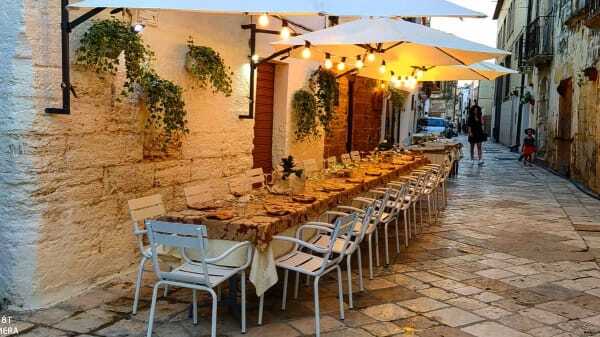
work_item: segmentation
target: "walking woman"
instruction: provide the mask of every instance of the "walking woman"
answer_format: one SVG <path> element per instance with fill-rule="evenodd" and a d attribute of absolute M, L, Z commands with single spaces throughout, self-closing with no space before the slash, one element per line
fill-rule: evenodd
<path fill-rule="evenodd" d="M 483 121 L 482 110 L 478 103 L 476 99 L 473 105 L 470 110 L 467 124 L 468 126 L 468 133 L 469 135 L 468 140 L 470 144 L 470 149 L 471 159 L 474 164 L 475 158 L 474 152 L 477 147 L 478 157 L 478 165 L 483 165 L 484 163 L 483 159 L 482 144 L 487 138 L 483 130 Z"/>

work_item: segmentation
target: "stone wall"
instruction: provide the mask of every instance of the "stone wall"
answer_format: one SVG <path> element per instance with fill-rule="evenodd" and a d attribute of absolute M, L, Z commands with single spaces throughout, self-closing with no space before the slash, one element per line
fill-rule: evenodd
<path fill-rule="evenodd" d="M 353 115 L 352 150 L 365 151 L 370 151 L 377 147 L 380 140 L 381 120 L 383 105 L 383 95 L 381 90 L 377 86 L 377 81 L 362 77 L 356 77 L 354 84 Z"/>
<path fill-rule="evenodd" d="M 252 166 L 253 120 L 239 120 L 239 115 L 248 113 L 248 32 L 239 28 L 250 20 L 242 16 L 225 16 L 163 11 L 159 12 L 158 25 L 146 27 L 143 38 L 156 53 L 156 69 L 159 74 L 183 87 L 191 133 L 184 140 L 181 149 L 168 159 L 150 160 L 144 158 L 144 113 L 138 97 L 131 97 L 121 102 L 117 101 L 124 75 L 123 69 L 114 77 L 101 80 L 93 73 L 78 67 L 72 68 L 72 80 L 79 98 L 72 98 L 72 114 L 68 116 L 46 115 L 43 108 L 60 106 L 60 65 L 59 0 L 19 0 L 2 5 L 0 54 L 9 66 L 0 68 L 2 79 L 0 138 L 3 149 L 0 156 L 0 167 L 2 171 L 0 199 L 0 248 L 4 252 L 0 262 L 0 295 L 15 307 L 33 308 L 44 306 L 76 294 L 119 273 L 130 271 L 139 259 L 126 206 L 127 200 L 153 194 L 161 194 L 168 210 L 184 208 L 183 187 L 210 181 L 224 186 L 229 178 L 240 174 Z M 219 52 L 233 71 L 234 94 L 228 98 L 208 90 L 194 89 L 194 82 L 184 70 L 184 56 L 189 35 L 199 44 L 210 46 Z M 89 22 L 75 29 L 71 37 L 72 53 Z M 264 56 L 272 52 L 267 42 L 260 40 L 259 53 Z M 322 150 L 312 150 L 322 157 Z"/>
<path fill-rule="evenodd" d="M 339 98 L 339 103 L 335 110 L 335 119 L 333 120 L 330 133 L 325 137 L 324 148 L 324 157 L 339 156 L 344 153 L 347 153 L 348 127 L 348 88 L 349 84 L 348 75 L 339 79 L 338 81 L 340 93 Z"/>

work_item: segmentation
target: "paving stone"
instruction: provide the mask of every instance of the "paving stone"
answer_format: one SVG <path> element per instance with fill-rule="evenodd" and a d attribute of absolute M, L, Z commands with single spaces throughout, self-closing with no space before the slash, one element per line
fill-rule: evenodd
<path fill-rule="evenodd" d="M 69 310 L 58 307 L 54 307 L 48 309 L 40 310 L 26 316 L 24 319 L 30 322 L 42 324 L 47 325 L 52 325 L 57 323 L 75 314 L 74 310 Z"/>
<path fill-rule="evenodd" d="M 111 322 L 116 318 L 115 314 L 99 309 L 91 309 L 93 310 L 86 311 L 64 320 L 53 326 L 58 329 L 83 333 L 87 333 Z"/>
<path fill-rule="evenodd" d="M 566 317 L 570 319 L 577 319 L 589 317 L 594 315 L 594 312 L 566 302 L 562 301 L 555 301 L 551 302 L 545 303 L 536 306 L 538 308 L 554 313 L 558 315 Z"/>
<path fill-rule="evenodd" d="M 383 337 L 399 334 L 404 332 L 403 328 L 391 322 L 376 322 L 378 323 L 369 324 L 362 327 L 362 328 L 374 336 Z"/>
<path fill-rule="evenodd" d="M 349 336 L 356 337 L 370 337 L 374 336 L 364 330 L 359 328 L 350 328 L 348 329 L 343 329 L 325 333 L 320 335 L 323 337 L 345 337 Z M 277 337 L 279 337 L 283 336 L 287 337 L 291 337 L 288 335 L 281 335 Z M 256 337 L 261 337 L 260 335 L 256 335 Z"/>
<path fill-rule="evenodd" d="M 493 279 L 501 279 L 508 278 L 516 275 L 515 274 L 515 273 L 500 269 L 496 269 L 492 268 L 493 269 L 489 269 L 476 272 L 476 274 L 480 275 L 481 276 Z"/>
<path fill-rule="evenodd" d="M 587 294 L 581 294 L 583 295 L 568 300 L 567 302 L 586 309 L 596 312 L 600 312 L 600 301 L 594 296 Z"/>
<path fill-rule="evenodd" d="M 559 328 L 577 336 L 590 336 L 600 332 L 600 327 L 584 321 L 580 320 L 573 320 L 558 324 L 558 328 Z"/>
<path fill-rule="evenodd" d="M 418 292 L 418 293 L 437 300 L 446 300 L 458 297 L 458 295 L 449 292 L 440 288 L 431 287 L 431 288 L 424 289 L 416 291 Z"/>
<path fill-rule="evenodd" d="M 386 279 L 398 285 L 405 287 L 409 289 L 414 290 L 424 289 L 430 287 L 429 285 L 425 283 L 411 277 L 401 274 L 395 274 L 393 275 L 387 276 Z"/>
<path fill-rule="evenodd" d="M 399 326 L 404 328 L 406 327 L 413 328 L 419 330 L 424 330 L 435 326 L 439 324 L 438 322 L 423 316 L 419 315 L 408 318 L 400 320 L 394 322 Z"/>
<path fill-rule="evenodd" d="M 433 286 L 447 290 L 450 290 L 464 287 L 467 286 L 463 283 L 454 280 L 446 279 L 447 280 L 436 281 L 431 283 Z"/>
<path fill-rule="evenodd" d="M 466 310 L 471 310 L 471 311 L 480 309 L 488 307 L 489 306 L 485 303 L 481 302 L 477 300 L 465 297 L 454 298 L 456 299 L 447 300 L 446 303 Z"/>
<path fill-rule="evenodd" d="M 545 324 L 552 325 L 563 322 L 568 320 L 568 318 L 554 314 L 550 312 L 536 308 L 529 308 L 518 312 L 522 315 L 537 321 Z"/>
<path fill-rule="evenodd" d="M 580 291 L 585 291 L 593 289 L 600 287 L 600 279 L 592 277 L 586 277 L 588 278 L 583 278 L 572 280 L 565 280 L 558 282 L 553 283 L 569 289 Z"/>
<path fill-rule="evenodd" d="M 596 288 L 598 289 L 594 289 L 586 291 L 586 293 L 597 297 L 600 297 L 600 288 Z"/>
<path fill-rule="evenodd" d="M 74 334 L 70 333 L 51 328 L 43 327 L 38 327 L 23 333 L 19 333 L 18 337 L 69 337 L 73 335 Z"/>
<path fill-rule="evenodd" d="M 539 271 L 531 267 L 525 265 L 521 265 L 519 266 L 514 266 L 505 268 L 505 270 L 509 271 L 513 273 L 526 276 L 530 275 L 534 275 L 539 273 Z"/>
<path fill-rule="evenodd" d="M 418 332 L 418 337 L 473 337 L 473 335 L 460 330 L 460 329 L 447 326 L 437 326 L 432 328 L 427 329 Z M 397 336 L 400 337 L 405 337 L 403 336 Z"/>
<path fill-rule="evenodd" d="M 492 268 L 502 269 L 506 269 L 508 267 L 513 267 L 513 265 L 509 263 L 502 260 L 490 259 L 486 259 L 478 261 L 478 263 L 486 265 Z"/>
<path fill-rule="evenodd" d="M 505 260 L 514 259 L 518 257 L 515 257 L 515 256 L 503 253 L 498 253 L 499 252 L 495 253 L 487 254 L 483 255 L 483 256 L 490 259 Z"/>
<path fill-rule="evenodd" d="M 471 286 L 467 286 L 467 287 L 458 288 L 451 290 L 454 292 L 461 295 L 467 296 L 481 293 L 483 290 L 479 288 Z"/>
<path fill-rule="evenodd" d="M 379 321 L 393 321 L 409 317 L 416 315 L 416 314 L 395 304 L 389 303 L 380 305 L 372 306 L 362 310 L 363 313 L 370 317 Z"/>
<path fill-rule="evenodd" d="M 305 335 L 310 335 L 315 333 L 315 322 L 314 317 L 306 317 L 299 319 L 290 321 L 289 323 L 291 326 Z M 320 321 L 320 327 L 321 332 L 325 332 L 332 331 L 340 329 L 345 328 L 345 325 L 341 322 L 330 316 L 321 316 Z"/>
<path fill-rule="evenodd" d="M 449 306 L 446 304 L 427 297 L 421 297 L 419 298 L 401 302 L 397 304 L 404 307 L 412 311 L 420 313 L 431 311 Z"/>
<path fill-rule="evenodd" d="M 471 334 L 478 337 L 530 337 L 530 335 L 520 332 L 503 325 L 499 324 L 495 322 L 483 322 L 468 327 L 462 328 L 462 330 Z"/>
<path fill-rule="evenodd" d="M 283 337 L 281 336 L 290 337 L 295 337 L 300 336 L 300 333 L 287 324 L 281 323 L 274 323 L 271 324 L 249 328 L 246 334 L 242 335 L 240 332 L 239 336 L 254 337 Z"/>
<path fill-rule="evenodd" d="M 594 316 L 582 319 L 582 321 L 592 324 L 596 326 L 600 326 L 600 315 L 596 315 L 598 316 Z"/>
<path fill-rule="evenodd" d="M 345 324 L 349 327 L 360 327 L 360 326 L 376 322 L 377 321 L 373 318 L 364 314 L 361 312 L 353 310 L 348 310 L 345 314 L 344 324 Z"/>
<path fill-rule="evenodd" d="M 132 320 L 124 319 L 115 323 L 96 332 L 98 334 L 102 336 L 111 337 L 115 337 L 134 336 L 141 335 L 140 331 L 144 331 L 147 327 L 147 324 L 142 322 Z"/>
<path fill-rule="evenodd" d="M 514 314 L 516 315 L 506 316 L 499 319 L 498 318 L 498 322 L 517 330 L 526 331 L 545 326 L 544 324 L 519 314 Z"/>
<path fill-rule="evenodd" d="M 451 327 L 457 327 L 469 324 L 484 320 L 483 318 L 461 309 L 452 307 L 429 312 L 424 314 L 425 316 L 436 320 Z"/>
<path fill-rule="evenodd" d="M 563 331 L 554 327 L 546 326 L 547 327 L 542 327 L 534 329 L 527 331 L 528 334 L 535 337 L 552 337 L 558 335 L 559 335 L 564 332 Z"/>
<path fill-rule="evenodd" d="M 502 309 L 502 308 L 490 306 L 491 307 L 488 307 L 476 310 L 473 312 L 476 314 L 483 317 L 494 320 L 507 316 L 512 315 L 512 312 Z"/>
<path fill-rule="evenodd" d="M 406 273 L 407 276 L 414 278 L 423 282 L 431 283 L 433 282 L 445 280 L 443 278 L 430 273 L 421 271 L 422 272 L 414 272 Z"/>
<path fill-rule="evenodd" d="M 503 299 L 503 297 L 495 294 L 491 292 L 483 292 L 472 296 L 470 297 L 479 301 L 487 303 L 497 301 Z"/>
<path fill-rule="evenodd" d="M 544 284 L 539 286 L 528 288 L 528 290 L 545 296 L 554 300 L 567 300 L 581 295 L 581 292 L 559 286 L 555 284 Z"/>

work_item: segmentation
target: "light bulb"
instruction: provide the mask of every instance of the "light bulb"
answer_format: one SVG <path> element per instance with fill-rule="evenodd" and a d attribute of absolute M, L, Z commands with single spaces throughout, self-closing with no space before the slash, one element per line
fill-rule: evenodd
<path fill-rule="evenodd" d="M 265 13 L 261 15 L 260 15 L 258 19 L 258 24 L 263 27 L 265 27 L 269 25 L 269 18 L 267 14 Z"/>
<path fill-rule="evenodd" d="M 394 72 L 392 70 L 391 75 L 391 81 L 393 82 L 397 82 L 398 80 L 398 79 Z"/>
<path fill-rule="evenodd" d="M 367 60 L 370 62 L 374 62 L 376 57 L 374 53 L 373 52 L 369 52 L 367 56 Z"/>
<path fill-rule="evenodd" d="M 132 28 L 134 33 L 141 33 L 143 32 L 145 27 L 144 25 L 140 23 L 136 23 Z"/>
<path fill-rule="evenodd" d="M 302 52 L 302 56 L 304 59 L 308 59 L 310 58 L 312 54 L 310 49 L 311 48 L 307 46 L 307 47 L 304 48 Z"/>
<path fill-rule="evenodd" d="M 355 64 L 355 67 L 358 69 L 362 69 L 364 66 L 364 62 L 362 60 L 361 56 L 359 56 L 361 55 L 357 56 L 357 60 Z"/>
<path fill-rule="evenodd" d="M 423 77 L 424 73 L 424 71 L 420 69 L 417 70 L 415 75 L 417 79 L 419 79 Z"/>
<path fill-rule="evenodd" d="M 342 59 L 340 63 L 338 63 L 337 68 L 340 72 L 341 71 L 345 70 L 346 66 L 346 63 L 345 65 L 346 58 L 344 57 L 342 57 Z"/>
<path fill-rule="evenodd" d="M 386 64 L 384 60 L 379 68 L 379 72 L 382 74 L 384 74 L 386 71 Z"/>
<path fill-rule="evenodd" d="M 326 69 L 331 69 L 333 67 L 333 63 L 331 59 L 331 58 L 327 57 L 329 58 L 326 58 L 324 65 Z"/>
<path fill-rule="evenodd" d="M 287 21 L 283 20 L 285 21 L 282 21 L 282 28 L 280 32 L 280 35 L 283 40 L 288 40 L 291 35 L 291 32 L 288 26 Z"/>
<path fill-rule="evenodd" d="M 385 89 L 386 85 L 383 81 L 380 85 L 380 87 L 381 89 Z"/>
<path fill-rule="evenodd" d="M 258 63 L 260 59 L 260 58 L 258 54 L 254 54 L 254 56 L 253 54 L 251 58 L 253 62 L 254 63 Z"/>

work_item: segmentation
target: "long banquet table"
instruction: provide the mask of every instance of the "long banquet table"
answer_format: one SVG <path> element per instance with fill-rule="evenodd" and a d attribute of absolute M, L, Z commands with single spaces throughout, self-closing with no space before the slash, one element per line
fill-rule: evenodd
<path fill-rule="evenodd" d="M 206 225 L 212 246 L 211 255 L 219 254 L 237 242 L 246 240 L 252 242 L 255 248 L 251 269 L 250 280 L 254 285 L 259 296 L 272 286 L 277 283 L 277 275 L 274 258 L 287 250 L 272 244 L 273 235 L 292 235 L 299 225 L 316 217 L 337 205 L 346 203 L 362 193 L 393 180 L 429 162 L 427 158 L 419 156 L 410 161 L 361 162 L 359 166 L 352 169 L 351 177 L 340 177 L 330 174 L 315 180 L 308 180 L 302 195 L 316 198 L 315 202 L 305 203 L 294 201 L 290 195 L 278 195 L 270 193 L 263 189 L 253 191 L 248 202 L 223 203 L 221 210 L 231 213 L 232 218 L 227 220 L 216 219 L 211 216 L 214 209 L 209 212 L 193 205 L 184 210 L 167 214 L 161 220 L 173 222 Z M 270 215 L 272 209 L 285 210 L 290 213 L 280 216 Z M 231 257 L 228 264 L 236 264 L 236 257 Z M 243 254 L 239 254 L 237 258 L 239 260 Z"/>

